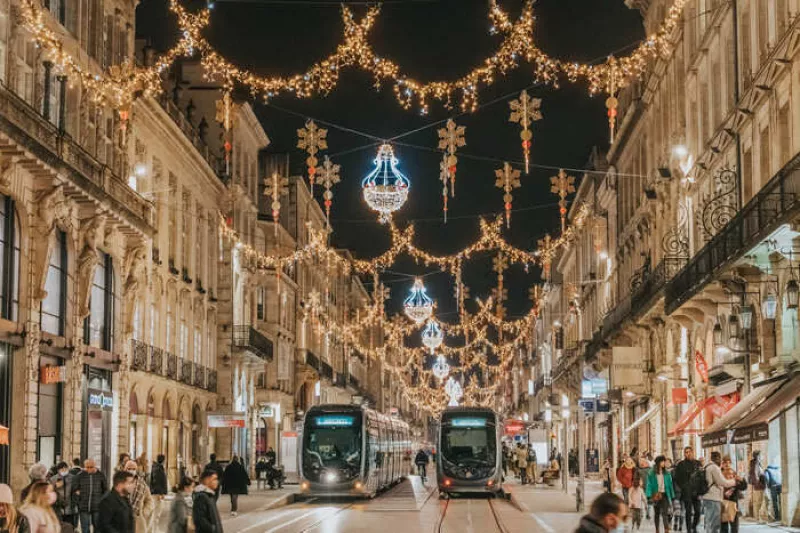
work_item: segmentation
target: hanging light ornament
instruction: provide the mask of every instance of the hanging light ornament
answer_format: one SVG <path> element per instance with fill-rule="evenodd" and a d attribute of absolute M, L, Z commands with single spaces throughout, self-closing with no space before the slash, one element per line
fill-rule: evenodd
<path fill-rule="evenodd" d="M 330 227 L 330 210 L 331 210 L 333 194 L 331 190 L 333 185 L 340 182 L 340 165 L 332 163 L 326 154 L 322 168 L 322 184 L 325 190 L 323 194 L 324 203 L 328 227 Z"/>
<path fill-rule="evenodd" d="M 422 344 L 431 350 L 431 354 L 442 345 L 444 338 L 444 334 L 438 323 L 434 320 L 429 320 L 422 333 Z"/>
<path fill-rule="evenodd" d="M 400 209 L 407 200 L 410 182 L 397 168 L 398 160 L 394 155 L 392 147 L 388 144 L 384 144 L 379 148 L 377 156 L 374 161 L 376 167 L 362 181 L 363 196 L 368 205 L 380 214 L 379 220 L 384 223 L 388 221 L 392 213 Z"/>
<path fill-rule="evenodd" d="M 225 90 L 221 99 L 216 101 L 216 111 L 215 120 L 223 127 L 223 143 L 225 167 L 225 171 L 226 175 L 230 175 L 231 158 L 232 154 L 231 131 L 233 126 L 232 102 L 230 90 Z"/>
<path fill-rule="evenodd" d="M 450 399 L 448 405 L 452 407 L 459 405 L 459 401 L 463 396 L 463 388 L 459 382 L 450 377 L 446 383 L 444 389 L 446 393 Z"/>
<path fill-rule="evenodd" d="M 495 170 L 496 180 L 496 187 L 503 189 L 505 193 L 503 197 L 507 227 L 510 227 L 512 202 L 513 198 L 511 191 L 515 188 L 521 187 L 520 178 L 520 171 L 512 168 L 508 162 L 505 162 L 503 168 Z"/>
<path fill-rule="evenodd" d="M 448 177 L 447 154 L 445 153 L 441 162 L 440 163 L 440 179 L 443 185 L 442 192 L 443 204 L 443 208 L 444 222 L 447 223 L 448 201 Z"/>
<path fill-rule="evenodd" d="M 440 380 L 444 379 L 448 376 L 450 371 L 450 367 L 443 355 L 438 355 L 437 359 L 432 368 L 432 372 L 435 377 Z"/>
<path fill-rule="evenodd" d="M 560 199 L 558 203 L 559 207 L 559 213 L 561 218 L 562 234 L 566 231 L 566 225 L 567 205 L 566 198 L 568 194 L 572 193 L 576 190 L 574 186 L 575 180 L 574 176 L 568 176 L 564 169 L 560 169 L 558 175 L 551 177 L 551 192 L 558 195 Z"/>
<path fill-rule="evenodd" d="M 409 295 L 404 302 L 404 309 L 407 316 L 416 323 L 420 324 L 427 320 L 431 317 L 433 310 L 433 301 L 428 297 L 422 279 L 418 278 L 416 279 Z"/>
<path fill-rule="evenodd" d="M 522 127 L 520 134 L 524 155 L 526 176 L 529 172 L 529 167 L 530 153 L 532 134 L 530 130 L 530 126 L 533 121 L 537 121 L 543 118 L 541 111 L 541 99 L 535 98 L 530 98 L 527 91 L 523 90 L 520 95 L 519 99 L 512 100 L 509 104 L 512 111 L 509 120 L 515 123 L 519 123 Z"/>
<path fill-rule="evenodd" d="M 458 160 L 456 154 L 457 148 L 465 146 L 466 142 L 464 137 L 465 131 L 465 126 L 457 126 L 451 118 L 447 120 L 446 127 L 438 130 L 439 140 L 439 149 L 445 151 L 448 176 L 450 180 L 450 195 L 454 198 L 455 190 L 456 168 Z"/>
<path fill-rule="evenodd" d="M 298 139 L 297 147 L 306 151 L 309 155 L 306 162 L 308 168 L 309 182 L 313 192 L 318 161 L 316 154 L 321 150 L 327 149 L 327 129 L 319 128 L 313 120 L 308 120 L 305 124 L 305 128 L 297 129 Z"/>
<path fill-rule="evenodd" d="M 610 136 L 610 141 L 613 145 L 615 139 L 616 125 L 616 120 L 618 113 L 618 108 L 619 102 L 616 96 L 618 89 L 617 77 L 618 63 L 615 57 L 610 56 L 607 63 L 608 70 L 607 77 L 607 84 L 606 91 L 609 96 L 606 101 L 607 113 L 609 122 Z"/>
<path fill-rule="evenodd" d="M 281 206 L 280 197 L 283 196 L 288 195 L 289 190 L 288 189 L 289 181 L 287 177 L 280 176 L 280 173 L 274 172 L 272 176 L 264 180 L 264 195 L 272 199 L 271 205 L 273 220 L 277 223 L 279 218 Z M 277 225 L 275 227 L 277 232 Z"/>

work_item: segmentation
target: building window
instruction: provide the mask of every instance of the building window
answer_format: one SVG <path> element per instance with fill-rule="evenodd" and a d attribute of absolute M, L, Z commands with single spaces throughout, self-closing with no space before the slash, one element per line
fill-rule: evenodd
<path fill-rule="evenodd" d="M 182 317 L 180 327 L 179 350 L 179 354 L 181 358 L 186 359 L 188 350 L 188 329 L 186 323 L 185 317 Z"/>
<path fill-rule="evenodd" d="M 34 76 L 33 74 L 36 55 L 36 49 L 35 45 L 32 41 L 24 39 L 17 39 L 17 68 L 17 72 L 16 89 L 17 95 L 26 100 L 29 104 L 33 104 Z"/>
<path fill-rule="evenodd" d="M 108 351 L 113 350 L 114 304 L 113 264 L 111 256 L 100 251 L 100 260 L 95 270 L 90 299 L 90 313 L 85 323 L 85 342 L 91 346 Z"/>
<path fill-rule="evenodd" d="M 4 84 L 7 80 L 6 69 L 8 50 L 9 26 L 9 0 L 0 0 L 0 79 Z"/>
<path fill-rule="evenodd" d="M 202 364 L 202 338 L 200 328 L 199 326 L 195 326 L 194 331 L 193 345 L 194 357 L 194 362 L 198 364 Z"/>
<path fill-rule="evenodd" d="M 150 341 L 153 345 L 157 345 L 157 329 L 159 321 L 158 320 L 158 310 L 155 304 L 151 304 L 150 309 Z"/>
<path fill-rule="evenodd" d="M 63 337 L 64 333 L 66 310 L 67 276 L 67 256 L 66 233 L 57 229 L 56 236 L 56 245 L 50 256 L 50 260 L 45 285 L 46 296 L 41 303 L 40 324 L 42 331 Z"/>
<path fill-rule="evenodd" d="M 0 290 L 0 318 L 16 321 L 18 312 L 20 250 L 19 245 L 20 241 L 19 226 L 14 200 L 9 197 L 0 195 L 0 279 L 2 283 Z"/>
<path fill-rule="evenodd" d="M 257 291 L 257 320 L 265 320 L 264 313 L 264 292 L 265 292 L 263 288 L 259 288 Z"/>
<path fill-rule="evenodd" d="M 138 301 L 134 303 L 133 325 L 133 338 L 138 341 L 142 341 L 142 335 L 143 323 L 142 319 L 141 306 Z"/>
<path fill-rule="evenodd" d="M 168 302 L 167 312 L 166 333 L 166 350 L 172 352 L 173 348 L 173 324 L 174 320 L 173 313 L 173 306 L 171 302 Z"/>

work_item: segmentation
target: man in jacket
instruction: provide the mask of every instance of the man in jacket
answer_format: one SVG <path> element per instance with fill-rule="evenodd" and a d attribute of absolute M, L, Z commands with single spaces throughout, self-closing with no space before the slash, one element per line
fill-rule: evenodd
<path fill-rule="evenodd" d="M 113 488 L 100 500 L 98 518 L 95 528 L 95 533 L 135 533 L 135 524 L 133 511 L 128 500 L 129 495 L 134 489 L 135 484 L 133 475 L 126 471 L 116 471 L 112 480 Z"/>
<path fill-rule="evenodd" d="M 215 472 L 219 481 L 215 490 L 215 499 L 219 499 L 221 481 L 223 477 L 223 467 L 217 460 L 216 454 L 210 454 L 210 462 L 205 466 L 204 470 L 211 470 Z"/>
<path fill-rule="evenodd" d="M 766 522 L 767 517 L 766 502 L 764 499 L 764 492 L 766 488 L 764 470 L 761 462 L 760 451 L 756 450 L 752 452 L 752 458 L 749 465 L 748 479 L 751 489 L 751 495 L 753 510 L 753 517 L 761 523 Z"/>
<path fill-rule="evenodd" d="M 73 486 L 73 495 L 77 494 L 81 528 L 84 533 L 90 533 L 92 525 L 97 524 L 100 500 L 108 489 L 106 477 L 97 469 L 95 461 L 91 459 L 84 460 L 84 468 L 77 476 Z"/>
<path fill-rule="evenodd" d="M 75 478 L 70 473 L 69 467 L 67 463 L 62 461 L 56 465 L 56 472 L 50 477 L 49 482 L 53 486 L 57 499 L 53 507 L 59 519 L 63 522 L 69 523 L 73 527 L 77 525 L 77 503 L 72 496 L 72 488 Z"/>
<path fill-rule="evenodd" d="M 769 490 L 771 497 L 773 513 L 774 521 L 781 522 L 781 505 L 782 483 L 782 477 L 780 467 L 776 465 L 769 465 L 765 472 L 766 485 Z"/>
<path fill-rule="evenodd" d="M 427 473 L 426 471 L 429 460 L 427 455 L 423 449 L 420 449 L 416 454 L 414 462 L 417 467 L 418 474 L 421 478 L 422 482 L 425 483 L 427 479 Z"/>
<path fill-rule="evenodd" d="M 238 514 L 238 499 L 239 495 L 247 495 L 250 482 L 249 477 L 244 467 L 241 463 L 238 457 L 234 455 L 231 462 L 225 469 L 222 480 L 222 493 L 230 495 L 231 505 L 231 516 L 235 518 Z"/>
<path fill-rule="evenodd" d="M 159 454 L 156 461 L 151 467 L 150 486 L 150 491 L 154 501 L 153 524 L 159 524 L 162 510 L 163 498 L 168 492 L 168 482 L 164 464 L 165 462 L 165 455 Z"/>
<path fill-rule="evenodd" d="M 720 468 L 721 460 L 721 452 L 713 451 L 710 456 L 711 461 L 705 468 L 706 480 L 709 488 L 707 493 L 702 496 L 704 513 L 704 533 L 720 533 L 721 525 L 721 507 L 725 489 L 733 487 L 738 483 L 739 478 L 728 479 L 723 476 Z"/>
<path fill-rule="evenodd" d="M 699 496 L 694 493 L 692 486 L 692 477 L 695 472 L 701 468 L 700 462 L 695 459 L 693 447 L 687 446 L 684 450 L 684 458 L 676 466 L 674 472 L 674 480 L 680 495 L 681 504 L 684 511 L 685 521 L 687 529 L 687 533 L 697 533 L 697 528 L 700 518 L 701 505 Z"/>
<path fill-rule="evenodd" d="M 628 520 L 628 510 L 627 506 L 620 497 L 612 493 L 603 493 L 592 502 L 589 514 L 582 517 L 579 525 L 574 533 L 608 533 L 616 529 Z"/>
<path fill-rule="evenodd" d="M 196 533 L 223 533 L 223 529 L 216 503 L 216 493 L 219 487 L 219 479 L 215 470 L 207 469 L 200 475 L 200 482 L 194 490 L 192 513 Z"/>

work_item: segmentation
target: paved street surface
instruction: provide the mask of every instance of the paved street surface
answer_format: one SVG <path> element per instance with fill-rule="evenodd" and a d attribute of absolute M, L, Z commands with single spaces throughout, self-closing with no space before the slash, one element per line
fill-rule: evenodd
<path fill-rule="evenodd" d="M 566 494 L 558 488 L 526 485 L 521 487 L 514 479 L 506 485 L 513 495 L 512 503 L 501 499 L 491 500 L 484 497 L 456 498 L 441 501 L 431 482 L 424 486 L 418 477 L 414 477 L 372 500 L 334 500 L 315 498 L 284 505 L 286 499 L 297 490 L 297 486 L 290 486 L 280 491 L 254 491 L 250 495 L 240 497 L 238 517 L 231 517 L 229 497 L 220 497 L 219 507 L 226 533 L 396 533 L 428 532 L 439 533 L 527 532 L 544 533 L 571 533 L 577 525 L 580 515 L 575 508 L 575 484 L 570 482 L 570 493 Z M 744 533 L 781 533 L 777 528 L 744 522 L 741 528 Z M 600 491 L 600 483 L 588 482 L 586 498 L 589 503 Z M 164 505 L 159 533 L 165 531 L 169 500 Z M 652 520 L 643 522 L 642 532 L 649 533 L 655 531 Z"/>

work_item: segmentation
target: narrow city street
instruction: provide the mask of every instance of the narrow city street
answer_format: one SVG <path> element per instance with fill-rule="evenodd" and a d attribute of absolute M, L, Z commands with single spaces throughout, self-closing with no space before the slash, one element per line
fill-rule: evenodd
<path fill-rule="evenodd" d="M 414 532 L 455 533 L 510 532 L 571 533 L 577 527 L 581 514 L 575 510 L 575 480 L 569 482 L 570 492 L 565 494 L 561 488 L 538 485 L 519 485 L 518 480 L 510 480 L 504 485 L 513 496 L 510 501 L 479 496 L 454 497 L 448 500 L 439 499 L 438 492 L 430 482 L 423 485 L 417 476 L 412 477 L 372 500 L 310 498 L 296 501 L 292 498 L 298 486 L 291 486 L 279 491 L 256 491 L 240 498 L 238 517 L 230 517 L 230 501 L 225 495 L 220 497 L 219 506 L 225 532 L 248 533 L 359 533 L 410 533 Z M 743 520 L 739 530 L 748 533 L 800 532 L 800 529 L 762 525 Z M 601 492 L 600 482 L 589 481 L 587 485 L 586 498 L 589 503 Z M 652 520 L 643 520 L 641 531 L 648 533 L 656 531 Z M 160 530 L 165 532 L 167 511 L 165 506 Z M 625 531 L 631 531 L 629 523 Z"/>

